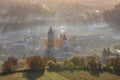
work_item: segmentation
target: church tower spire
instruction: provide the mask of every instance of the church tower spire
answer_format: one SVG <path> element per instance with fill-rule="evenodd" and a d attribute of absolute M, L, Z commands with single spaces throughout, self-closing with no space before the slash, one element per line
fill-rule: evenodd
<path fill-rule="evenodd" d="M 54 52 L 54 32 L 51 26 L 48 32 L 48 50 L 47 57 L 52 57 Z"/>

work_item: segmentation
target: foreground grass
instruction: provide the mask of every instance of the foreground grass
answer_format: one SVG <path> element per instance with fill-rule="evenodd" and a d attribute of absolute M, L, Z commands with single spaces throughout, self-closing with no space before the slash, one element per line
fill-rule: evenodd
<path fill-rule="evenodd" d="M 70 80 L 120 80 L 120 73 L 116 73 L 104 72 L 96 71 L 98 72 L 92 72 L 79 70 L 77 71 L 68 71 L 58 72 L 59 75 L 60 73 L 60 75 L 65 77 Z"/>
<path fill-rule="evenodd" d="M 120 80 L 120 73 L 113 73 L 115 74 L 107 72 L 102 72 L 98 71 L 96 72 L 92 72 L 80 70 L 66 70 L 60 71 L 61 70 L 57 71 L 53 71 L 37 72 L 30 72 L 32 71 L 17 73 L 6 75 L 4 75 L 0 76 L 0 80 Z"/>

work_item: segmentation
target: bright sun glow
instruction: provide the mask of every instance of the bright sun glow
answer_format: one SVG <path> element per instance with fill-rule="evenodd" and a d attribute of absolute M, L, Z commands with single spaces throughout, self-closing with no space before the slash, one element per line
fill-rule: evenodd
<path fill-rule="evenodd" d="M 63 34 L 66 32 L 64 31 L 68 28 L 65 26 L 60 26 L 60 33 Z"/>

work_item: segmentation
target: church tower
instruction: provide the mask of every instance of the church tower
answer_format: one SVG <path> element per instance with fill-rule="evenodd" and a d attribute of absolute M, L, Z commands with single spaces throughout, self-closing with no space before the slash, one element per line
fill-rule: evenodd
<path fill-rule="evenodd" d="M 50 29 L 48 32 L 48 46 L 47 57 L 52 57 L 54 53 L 54 32 L 51 26 Z"/>

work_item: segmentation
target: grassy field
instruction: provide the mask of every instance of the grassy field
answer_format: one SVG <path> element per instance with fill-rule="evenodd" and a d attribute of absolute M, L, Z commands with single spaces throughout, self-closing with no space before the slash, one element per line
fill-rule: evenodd
<path fill-rule="evenodd" d="M 4 75 L 0 76 L 0 80 L 120 80 L 120 73 L 116 73 L 112 74 L 114 73 L 104 72 L 98 72 L 100 71 L 96 72 L 92 72 L 80 70 L 73 71 L 71 70 L 72 71 L 66 70 L 62 70 L 64 71 L 52 71 L 38 72 L 31 72 L 17 73 L 6 75 Z"/>

